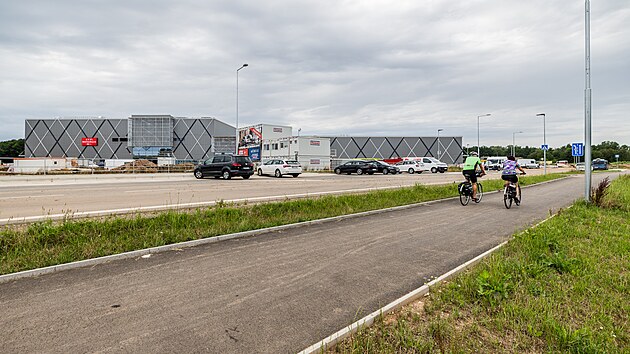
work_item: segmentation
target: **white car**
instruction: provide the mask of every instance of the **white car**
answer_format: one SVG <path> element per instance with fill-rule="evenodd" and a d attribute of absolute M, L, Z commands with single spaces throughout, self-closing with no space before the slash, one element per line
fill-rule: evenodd
<path fill-rule="evenodd" d="M 402 161 L 395 164 L 395 166 L 399 168 L 400 169 L 400 173 L 406 172 L 410 174 L 417 173 L 419 174 L 427 170 L 422 162 L 418 161 L 410 160 L 406 160 L 408 161 Z"/>
<path fill-rule="evenodd" d="M 444 163 L 433 157 L 423 157 L 421 161 L 425 164 L 423 165 L 433 173 L 437 173 L 438 172 L 443 173 L 447 171 L 448 167 L 446 163 Z"/>
<path fill-rule="evenodd" d="M 259 166 L 257 172 L 259 176 L 266 175 L 272 175 L 279 178 L 285 175 L 290 175 L 294 177 L 298 177 L 302 172 L 302 168 L 299 162 L 294 160 L 273 159 L 265 162 Z"/>

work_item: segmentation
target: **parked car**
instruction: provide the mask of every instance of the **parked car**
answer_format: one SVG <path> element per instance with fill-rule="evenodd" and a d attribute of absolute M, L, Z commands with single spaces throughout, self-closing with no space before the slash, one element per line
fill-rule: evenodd
<path fill-rule="evenodd" d="M 218 154 L 196 166 L 194 170 L 194 176 L 199 179 L 209 176 L 213 176 L 215 178 L 222 178 L 226 180 L 230 179 L 235 176 L 239 176 L 246 180 L 254 174 L 253 164 L 249 157 L 230 154 Z"/>
<path fill-rule="evenodd" d="M 390 164 L 383 161 L 372 161 L 376 164 L 377 170 L 377 172 L 385 174 L 396 174 L 400 173 L 400 169 L 396 166 Z"/>
<path fill-rule="evenodd" d="M 558 162 L 557 160 L 556 167 L 560 168 L 563 167 L 568 167 L 569 165 L 567 160 L 559 160 Z"/>
<path fill-rule="evenodd" d="M 279 178 L 285 175 L 290 175 L 294 177 L 298 177 L 302 172 L 302 167 L 298 161 L 292 160 L 273 159 L 265 162 L 258 167 L 257 172 L 259 176 L 266 175 L 272 175 Z"/>
<path fill-rule="evenodd" d="M 374 162 L 375 161 L 353 160 L 345 163 L 335 168 L 334 171 L 337 174 L 347 173 L 345 174 L 357 173 L 358 175 L 369 174 L 373 174 L 379 170 Z"/>
<path fill-rule="evenodd" d="M 534 159 L 518 159 L 517 163 L 523 168 L 533 169 L 541 167 L 540 166 L 536 161 L 535 159 Z"/>
<path fill-rule="evenodd" d="M 444 163 L 433 157 L 423 157 L 422 160 L 424 166 L 428 168 L 432 173 L 436 173 L 438 172 L 443 173 L 447 171 L 448 167 L 446 163 Z"/>
<path fill-rule="evenodd" d="M 583 162 L 578 162 L 575 167 L 576 167 L 576 170 L 581 171 L 585 171 L 585 163 Z"/>
<path fill-rule="evenodd" d="M 608 161 L 604 159 L 595 159 L 593 160 L 592 161 L 592 170 L 607 170 L 608 168 Z"/>
<path fill-rule="evenodd" d="M 419 174 L 425 171 L 425 167 L 423 163 L 421 161 L 413 160 L 408 160 L 406 161 L 402 161 L 397 163 L 396 165 L 400 170 L 401 173 L 406 172 L 410 174 L 418 173 Z"/>

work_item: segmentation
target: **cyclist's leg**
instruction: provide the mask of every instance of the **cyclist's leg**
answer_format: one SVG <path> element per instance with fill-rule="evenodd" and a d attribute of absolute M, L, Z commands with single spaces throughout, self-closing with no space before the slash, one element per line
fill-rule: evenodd
<path fill-rule="evenodd" d="M 477 183 L 475 182 L 473 183 L 472 184 L 473 193 L 472 198 L 475 199 L 476 199 L 477 191 Z"/>

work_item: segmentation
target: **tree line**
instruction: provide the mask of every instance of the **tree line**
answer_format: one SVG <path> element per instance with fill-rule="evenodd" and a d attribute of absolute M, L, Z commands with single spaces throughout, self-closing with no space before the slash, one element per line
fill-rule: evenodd
<path fill-rule="evenodd" d="M 18 157 L 24 155 L 24 139 L 12 139 L 14 140 L 0 141 L 0 157 Z"/>
<path fill-rule="evenodd" d="M 619 143 L 611 141 L 605 141 L 597 145 L 592 145 L 591 154 L 593 159 L 599 158 L 608 160 L 610 162 L 616 161 L 615 155 L 619 155 L 618 161 L 630 161 L 630 146 L 626 145 L 620 145 Z M 571 144 L 556 148 L 550 148 L 547 152 L 547 160 L 555 161 L 562 160 L 573 161 L 572 150 Z M 540 147 L 520 146 L 515 146 L 515 157 L 542 160 L 543 158 L 543 151 Z M 507 156 L 511 154 L 511 146 L 480 146 L 480 156 Z M 476 150 L 476 147 L 471 147 L 469 151 Z"/>

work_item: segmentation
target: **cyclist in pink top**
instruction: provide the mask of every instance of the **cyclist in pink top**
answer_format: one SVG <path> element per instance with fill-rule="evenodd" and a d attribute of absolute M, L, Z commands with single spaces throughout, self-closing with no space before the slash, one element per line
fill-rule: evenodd
<path fill-rule="evenodd" d="M 514 156 L 508 156 L 506 161 L 503 163 L 502 178 L 505 182 L 503 187 L 506 188 L 509 182 L 516 183 L 516 188 L 518 195 L 517 197 L 520 202 L 520 192 L 520 188 L 518 184 L 518 178 L 517 174 L 516 169 L 521 170 L 522 174 L 526 174 L 525 172 L 517 162 Z"/>

